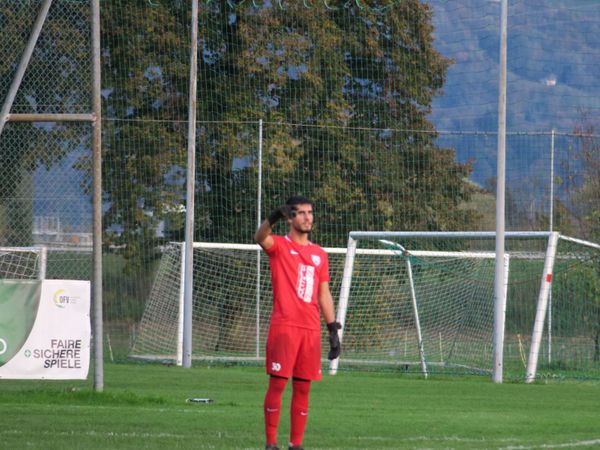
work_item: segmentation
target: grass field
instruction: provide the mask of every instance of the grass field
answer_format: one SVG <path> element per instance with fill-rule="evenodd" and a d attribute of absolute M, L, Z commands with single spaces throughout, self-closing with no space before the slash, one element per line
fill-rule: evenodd
<path fill-rule="evenodd" d="M 517 383 L 493 384 L 487 377 L 465 378 L 442 377 L 425 380 L 406 375 L 342 372 L 335 377 L 327 376 L 312 387 L 310 416 L 304 442 L 305 449 L 509 449 L 600 448 L 600 381 L 565 381 L 528 385 Z M 105 368 L 105 390 L 95 394 L 90 381 L 41 381 L 0 380 L 0 449 L 263 449 L 262 402 L 268 379 L 262 369 L 254 367 L 196 367 L 189 369 L 150 364 L 108 364 Z M 279 443 L 287 443 L 289 396 L 289 385 L 285 396 L 279 435 Z M 190 397 L 209 397 L 215 401 L 211 404 L 193 404 L 185 401 Z"/>

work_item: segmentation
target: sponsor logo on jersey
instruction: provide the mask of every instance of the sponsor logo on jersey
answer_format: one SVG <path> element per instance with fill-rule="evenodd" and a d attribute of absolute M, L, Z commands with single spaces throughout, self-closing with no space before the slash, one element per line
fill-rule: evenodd
<path fill-rule="evenodd" d="M 291 256 L 292 255 L 298 255 L 300 254 L 296 251 L 292 249 L 290 251 Z"/>
<path fill-rule="evenodd" d="M 296 287 L 297 296 L 305 302 L 311 304 L 315 281 L 315 268 L 312 266 L 308 266 L 303 264 L 299 264 L 298 269 L 298 277 Z"/>

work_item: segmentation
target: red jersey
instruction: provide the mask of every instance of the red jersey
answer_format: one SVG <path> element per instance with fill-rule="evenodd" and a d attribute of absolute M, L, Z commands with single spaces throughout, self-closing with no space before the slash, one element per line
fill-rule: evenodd
<path fill-rule="evenodd" d="M 272 235 L 274 245 L 266 251 L 269 257 L 273 294 L 273 307 L 271 319 L 271 324 L 294 326 L 309 329 L 320 330 L 320 320 L 318 300 L 319 285 L 330 280 L 329 276 L 328 255 L 319 245 L 310 242 L 306 245 L 297 244 L 287 236 Z"/>

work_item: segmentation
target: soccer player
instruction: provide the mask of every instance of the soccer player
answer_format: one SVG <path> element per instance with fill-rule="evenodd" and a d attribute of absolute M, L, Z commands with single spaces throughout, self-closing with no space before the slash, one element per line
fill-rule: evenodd
<path fill-rule="evenodd" d="M 266 450 L 278 450 L 276 437 L 280 414 L 281 399 L 289 378 L 292 377 L 292 395 L 290 417 L 291 427 L 288 450 L 302 450 L 301 446 L 308 414 L 309 393 L 311 380 L 321 380 L 320 310 L 327 325 L 329 333 L 330 350 L 328 356 L 330 360 L 338 357 L 341 349 L 338 333 L 341 326 L 335 319 L 333 300 L 329 288 L 329 278 L 328 255 L 321 247 L 309 241 L 309 234 L 313 227 L 313 204 L 307 197 L 293 196 L 282 206 L 273 211 L 257 230 L 254 237 L 269 257 L 273 295 L 273 305 L 266 352 L 266 370 L 270 377 L 264 403 Z M 289 229 L 286 236 L 272 235 L 272 227 L 281 219 L 286 219 Z"/>

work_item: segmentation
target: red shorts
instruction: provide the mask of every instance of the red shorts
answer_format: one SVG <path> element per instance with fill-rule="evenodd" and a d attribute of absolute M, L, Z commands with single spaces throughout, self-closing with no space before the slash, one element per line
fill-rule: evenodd
<path fill-rule="evenodd" d="M 320 330 L 313 330 L 282 325 L 272 325 L 269 330 L 266 351 L 266 370 L 268 374 L 286 378 L 293 377 L 308 380 L 318 380 L 322 379 L 321 364 L 321 349 Z"/>

